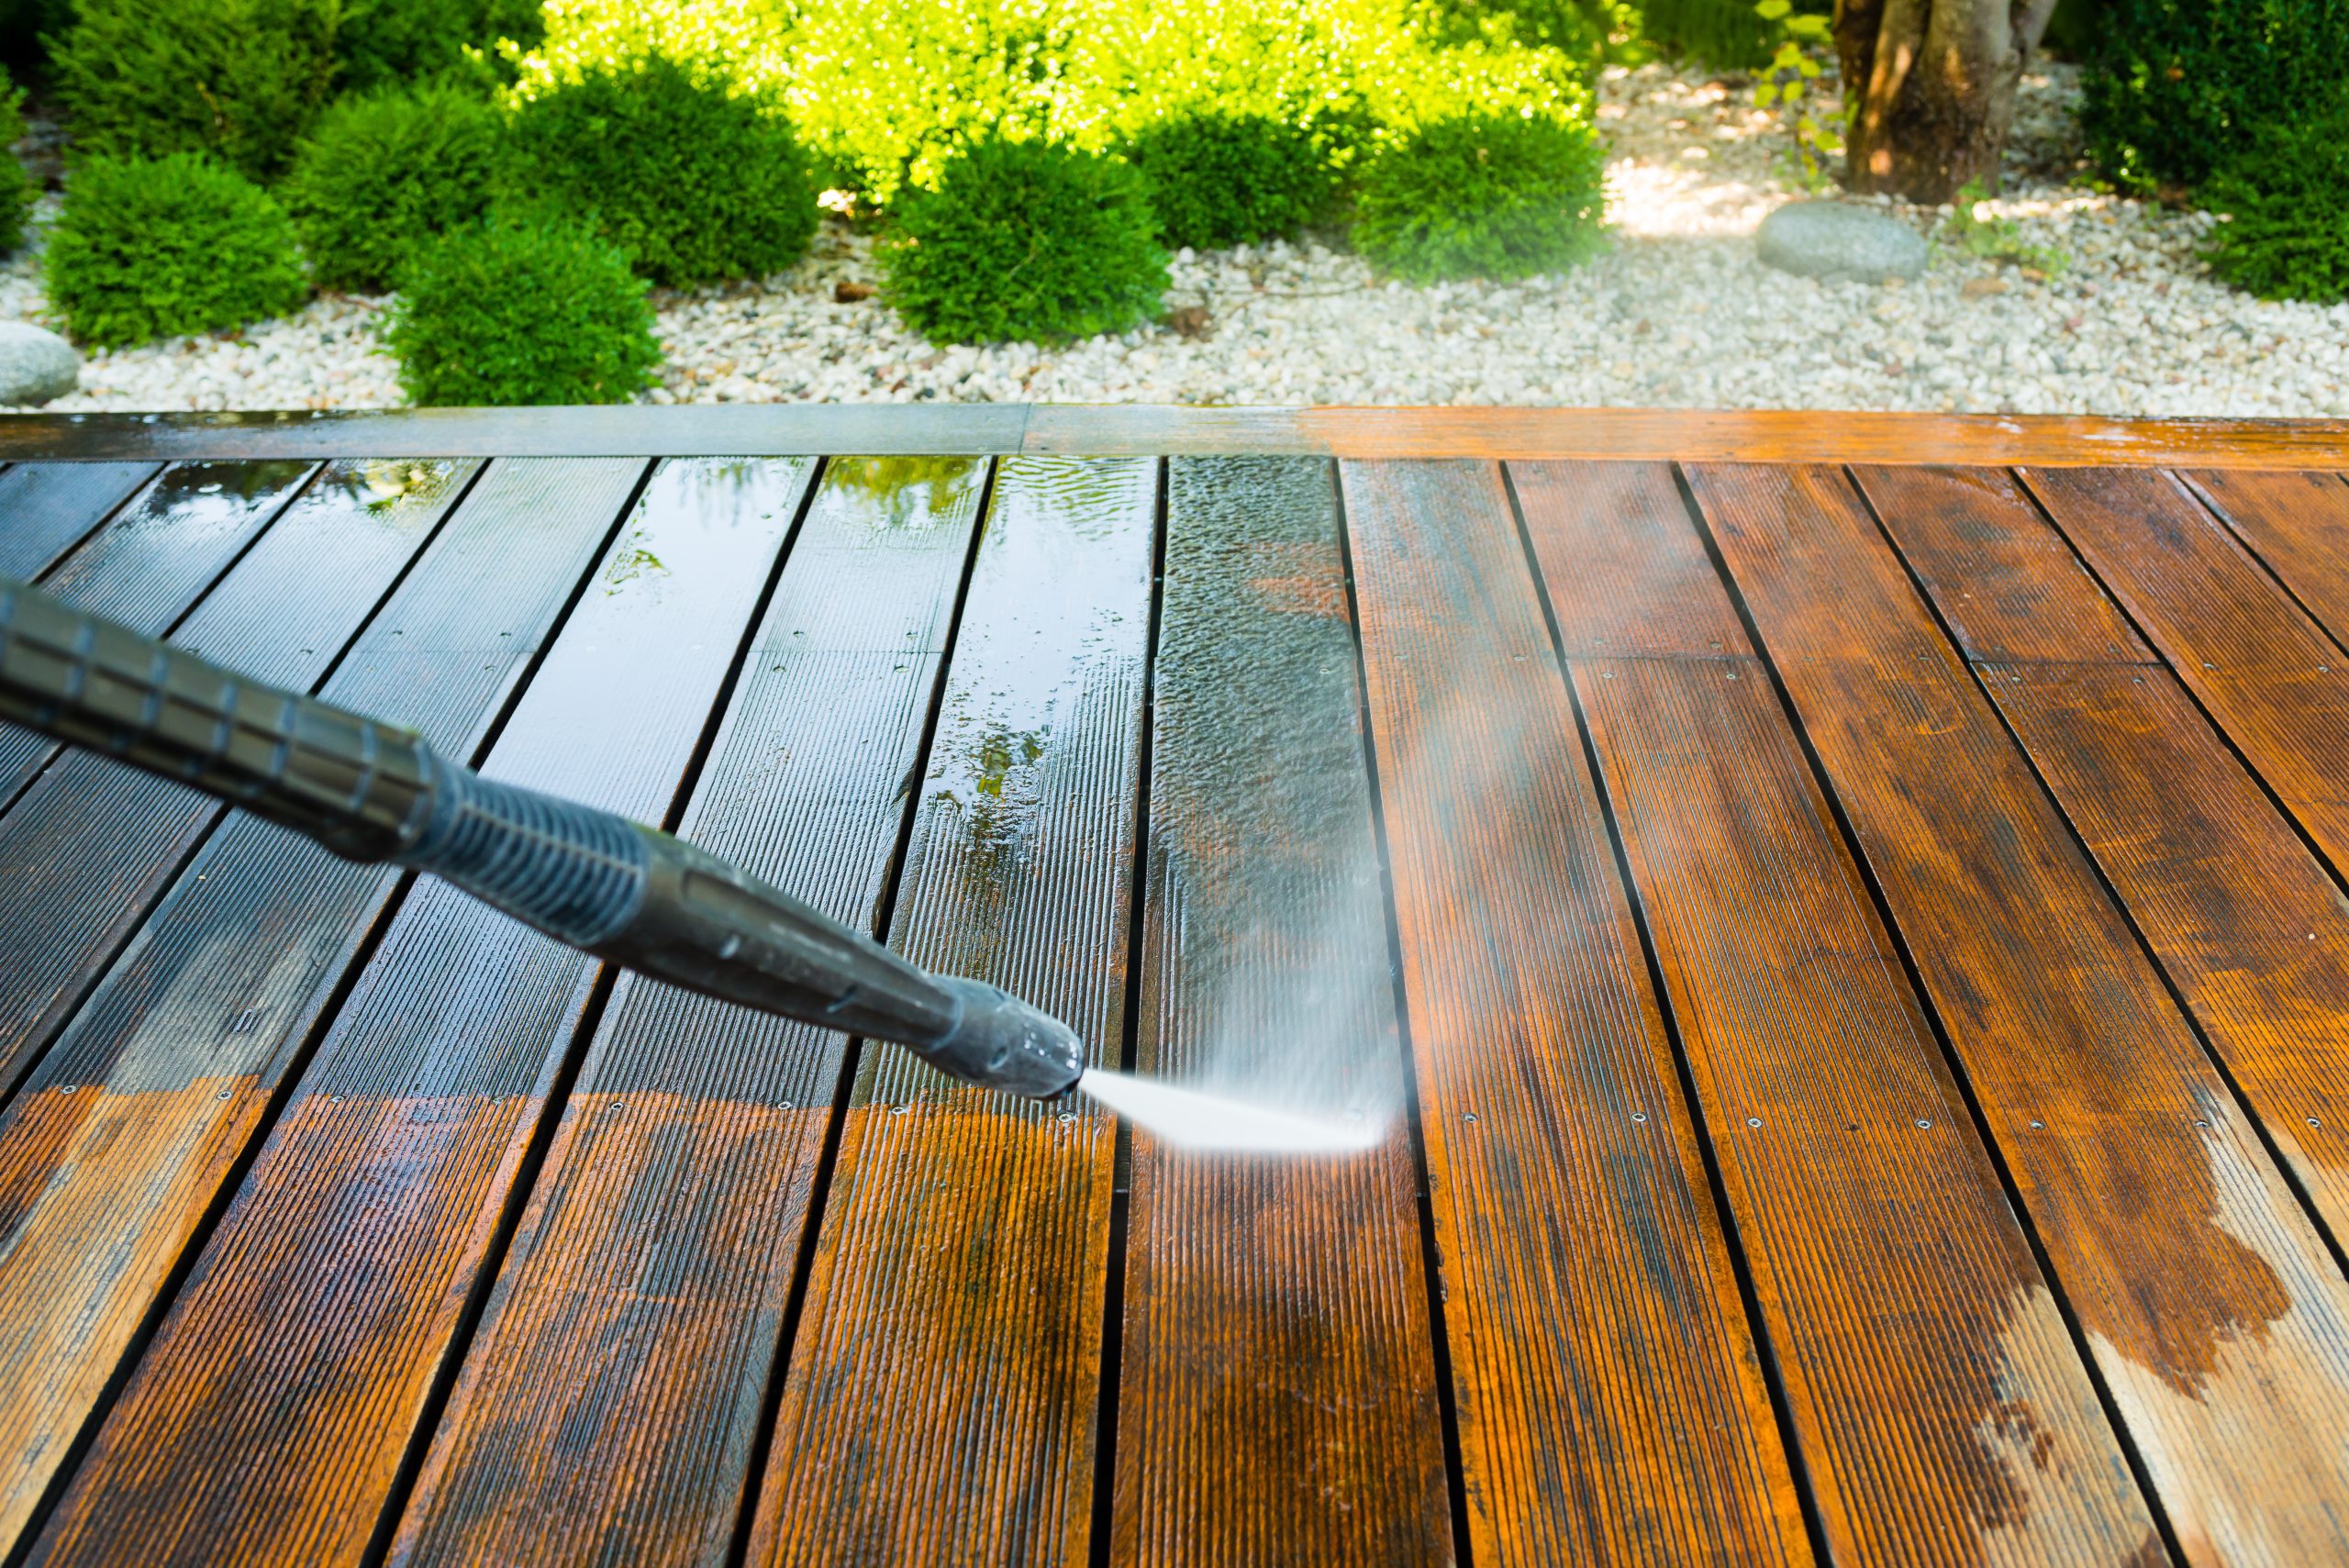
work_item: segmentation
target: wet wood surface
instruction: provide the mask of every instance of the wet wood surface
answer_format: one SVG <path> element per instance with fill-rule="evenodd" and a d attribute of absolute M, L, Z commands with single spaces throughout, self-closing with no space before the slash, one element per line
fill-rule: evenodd
<path fill-rule="evenodd" d="M 0 568 L 238 666 L 412 725 L 493 773 L 666 822 L 938 967 L 996 980 L 1074 1022 L 1096 1062 L 1383 1128 L 1370 1153 L 1335 1160 L 1206 1153 L 1126 1127 L 1083 1097 L 1038 1106 L 942 1080 L 907 1056 L 618 978 L 465 901 L 15 730 L 0 735 L 1 1558 L 29 1562 L 2302 1562 L 2349 1557 L 2348 795 L 2349 443 L 2332 426 L 1470 410 L 1005 409 L 500 414 L 0 423 Z"/>

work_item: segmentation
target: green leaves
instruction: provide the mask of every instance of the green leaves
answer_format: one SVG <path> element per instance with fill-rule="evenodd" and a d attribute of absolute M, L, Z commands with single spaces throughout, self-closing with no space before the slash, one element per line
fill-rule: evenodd
<path fill-rule="evenodd" d="M 1812 113 L 1807 104 L 1810 86 L 1824 72 L 1813 51 L 1831 40 L 1831 24 L 1827 17 L 1810 13 L 1795 13 L 1791 0 L 1759 0 L 1753 10 L 1764 20 L 1776 23 L 1781 36 L 1772 54 L 1765 77 L 1754 89 L 1753 101 L 1759 107 L 1778 107 L 1792 112 L 1791 173 L 1807 189 L 1818 190 L 1830 183 L 1830 162 L 1843 152 L 1842 131 L 1844 111 L 1840 104 L 1825 117 Z"/>
<path fill-rule="evenodd" d="M 300 143 L 293 170 L 280 190 L 312 264 L 314 279 L 321 287 L 378 292 L 389 289 L 415 249 L 439 234 L 480 219 L 489 206 L 504 131 L 498 110 L 470 94 L 446 85 L 344 98 L 326 113 L 313 136 Z"/>
<path fill-rule="evenodd" d="M 1364 172 L 1357 199 L 1353 236 L 1357 248 L 1385 272 L 1416 282 L 1475 276 L 1503 280 L 1565 270 L 1599 248 L 1604 211 L 1603 151 L 1592 128 L 1579 123 L 1509 115 L 1475 114 L 1435 122 L 1377 154 Z"/>

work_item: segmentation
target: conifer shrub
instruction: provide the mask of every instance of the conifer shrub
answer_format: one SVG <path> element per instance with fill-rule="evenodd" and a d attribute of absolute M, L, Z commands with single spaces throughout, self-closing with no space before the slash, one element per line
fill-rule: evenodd
<path fill-rule="evenodd" d="M 782 271 L 803 255 L 817 224 L 816 191 L 804 156 L 787 123 L 752 95 L 734 90 L 723 76 L 656 55 L 604 65 L 530 92 L 518 103 L 509 136 L 518 194 L 552 215 L 581 219 L 629 254 L 640 273 L 660 285 L 680 288 Z"/>
<path fill-rule="evenodd" d="M 0 255 L 16 250 L 24 239 L 28 217 L 39 193 L 33 178 L 10 150 L 27 132 L 22 112 L 24 90 L 0 80 Z"/>
<path fill-rule="evenodd" d="M 297 309 L 306 292 L 294 227 L 280 206 L 261 187 L 201 153 L 179 153 L 154 160 L 92 158 L 77 166 L 69 183 L 61 213 L 49 237 L 45 261 L 47 297 L 72 337 L 96 347 L 114 347 L 236 326 Z"/>
<path fill-rule="evenodd" d="M 1211 110 L 1157 121 L 1135 135 L 1125 154 L 1145 177 L 1162 239 L 1172 247 L 1218 248 L 1294 234 L 1327 211 L 1337 192 L 1330 153 L 1312 126 L 1270 116 Z"/>
<path fill-rule="evenodd" d="M 1429 122 L 1396 139 L 1368 161 L 1356 194 L 1353 237 L 1356 248 L 1384 272 L 1413 283 L 1478 277 L 1503 281 L 1562 270 L 1589 256 L 1601 243 L 1604 206 L 1602 150 L 1589 124 L 1574 118 L 1474 111 Z"/>
<path fill-rule="evenodd" d="M 543 33 L 539 0 L 344 0 L 345 12 L 337 44 L 342 68 L 340 85 L 347 91 L 367 92 L 389 85 L 415 83 L 450 75 L 473 76 L 467 50 L 477 50 L 485 63 L 495 59 L 498 42 L 509 39 L 523 50 L 537 46 Z"/>
<path fill-rule="evenodd" d="M 422 248 L 409 263 L 384 339 L 400 361 L 400 381 L 414 403 L 429 406 L 508 406 L 620 403 L 653 384 L 661 355 L 646 284 L 619 249 L 580 226 L 494 216 L 482 223 L 441 236 Z"/>
<path fill-rule="evenodd" d="M 2203 191 L 2208 205 L 2225 218 L 2214 234 L 2209 258 L 2213 270 L 2229 283 L 2262 297 L 2334 305 L 2349 298 L 2349 109 L 2337 109 L 2307 121 L 2269 127 L 2254 136 L 2246 151 Z"/>
<path fill-rule="evenodd" d="M 1166 255 L 1158 246 L 1147 184 L 1131 166 L 1119 159 L 1047 143 L 992 136 L 974 142 L 943 167 L 935 191 L 913 191 L 904 200 L 882 254 L 887 299 L 907 322 L 933 342 L 984 343 L 1014 340 L 1057 342 L 1123 331 L 1156 317 L 1167 282 Z"/>
<path fill-rule="evenodd" d="M 207 152 L 250 178 L 266 182 L 282 172 L 298 139 L 328 100 L 336 66 L 334 49 L 343 0 L 78 0 L 73 26 L 57 42 L 51 62 L 60 97 L 69 114 L 79 152 L 152 159 L 184 151 Z"/>
<path fill-rule="evenodd" d="M 488 209 L 501 151 L 502 116 L 490 103 L 451 84 L 432 84 L 409 92 L 393 90 L 343 98 L 331 107 L 299 146 L 291 172 L 279 189 L 321 287 L 379 293 L 394 286 L 402 265 L 417 246 L 442 232 L 479 220 Z"/>

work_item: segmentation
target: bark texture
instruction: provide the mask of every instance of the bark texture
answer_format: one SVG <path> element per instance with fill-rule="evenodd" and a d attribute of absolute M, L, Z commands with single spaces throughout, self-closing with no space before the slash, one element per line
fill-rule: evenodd
<path fill-rule="evenodd" d="M 1855 191 L 1892 193 L 1920 202 L 1945 203 L 1971 179 L 1995 190 L 2023 62 L 2045 28 L 2055 0 L 1837 0 L 1834 27 L 1847 106 L 1847 182 Z"/>

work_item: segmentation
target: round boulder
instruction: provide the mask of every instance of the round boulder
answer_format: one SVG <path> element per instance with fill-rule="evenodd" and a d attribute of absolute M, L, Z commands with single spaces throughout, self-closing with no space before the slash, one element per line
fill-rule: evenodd
<path fill-rule="evenodd" d="M 81 360 L 66 339 L 57 334 L 23 321 L 0 322 L 0 406 L 19 406 L 41 405 L 77 389 Z"/>
<path fill-rule="evenodd" d="M 1927 241 L 1906 224 L 1865 208 L 1829 200 L 1787 204 L 1768 215 L 1756 236 L 1760 260 L 1774 268 L 1807 276 L 1877 282 L 1891 277 L 1914 279 L 1925 269 L 1929 251 Z"/>

